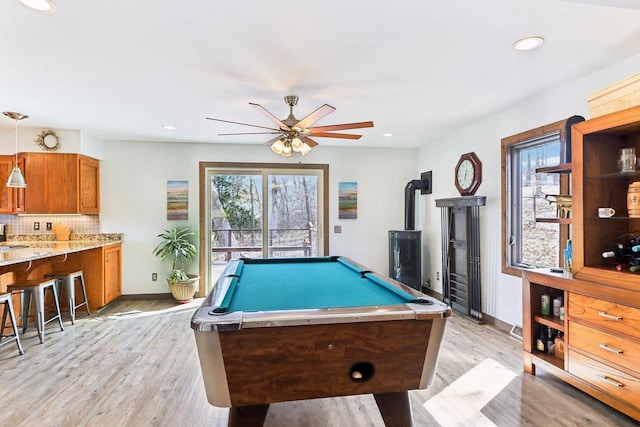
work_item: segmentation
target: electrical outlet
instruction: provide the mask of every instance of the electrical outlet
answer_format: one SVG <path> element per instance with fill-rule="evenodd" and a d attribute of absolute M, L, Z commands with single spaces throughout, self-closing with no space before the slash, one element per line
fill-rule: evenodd
<path fill-rule="evenodd" d="M 431 288 L 431 279 L 427 279 L 425 283 L 425 285 L 427 288 Z"/>
<path fill-rule="evenodd" d="M 436 280 L 440 280 L 440 272 L 437 272 L 436 275 Z"/>
<path fill-rule="evenodd" d="M 52 229 L 52 224 L 51 222 L 47 222 L 46 225 L 46 230 L 51 231 Z"/>
<path fill-rule="evenodd" d="M 340 225 L 336 225 L 335 227 L 334 225 L 334 233 L 338 234 L 341 233 L 342 230 Z"/>
<path fill-rule="evenodd" d="M 34 222 L 34 230 L 40 230 L 40 223 L 38 222 Z"/>
<path fill-rule="evenodd" d="M 152 273 L 152 281 L 157 281 L 157 277 L 158 279 L 157 273 Z"/>

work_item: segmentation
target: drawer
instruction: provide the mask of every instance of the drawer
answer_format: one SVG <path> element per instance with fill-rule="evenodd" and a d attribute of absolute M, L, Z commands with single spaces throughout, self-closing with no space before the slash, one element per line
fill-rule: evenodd
<path fill-rule="evenodd" d="M 640 409 L 640 379 L 622 372 L 589 358 L 569 349 L 568 366 L 568 371 L 575 376 L 629 404 Z"/>
<path fill-rule="evenodd" d="M 640 377 L 640 344 L 571 321 L 569 321 L 569 345 L 571 349 L 579 349 L 583 351 L 597 356 L 600 358 L 633 371 Z"/>
<path fill-rule="evenodd" d="M 635 308 L 573 293 L 569 293 L 569 297 L 568 314 L 571 318 L 583 320 L 607 329 L 629 335 L 640 339 L 640 309 Z"/>

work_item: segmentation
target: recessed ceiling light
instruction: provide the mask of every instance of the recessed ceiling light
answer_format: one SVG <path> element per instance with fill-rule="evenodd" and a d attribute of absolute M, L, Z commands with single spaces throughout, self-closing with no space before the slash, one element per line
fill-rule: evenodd
<path fill-rule="evenodd" d="M 393 135 L 394 134 L 390 132 L 387 132 L 383 133 L 383 136 L 386 137 L 392 137 Z"/>
<path fill-rule="evenodd" d="M 176 129 L 175 126 L 171 125 L 165 125 L 164 124 L 163 129 L 168 130 L 174 130 Z"/>
<path fill-rule="evenodd" d="M 38 11 L 45 12 L 53 12 L 57 10 L 56 5 L 50 0 L 19 0 L 22 4 L 28 7 Z"/>
<path fill-rule="evenodd" d="M 523 51 L 527 51 L 535 49 L 541 46 L 544 42 L 544 38 L 537 36 L 529 36 L 531 37 L 526 37 L 519 40 L 515 42 L 512 46 L 517 50 Z"/>

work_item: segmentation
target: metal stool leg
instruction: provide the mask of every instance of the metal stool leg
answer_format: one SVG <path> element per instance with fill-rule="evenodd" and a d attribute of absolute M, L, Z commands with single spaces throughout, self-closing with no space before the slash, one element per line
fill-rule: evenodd
<path fill-rule="evenodd" d="M 40 343 L 44 343 L 44 329 L 45 325 L 44 312 L 44 292 L 45 288 L 41 286 L 38 286 L 33 293 L 34 295 L 34 302 L 36 314 L 36 321 L 37 331 L 39 335 Z"/>
<path fill-rule="evenodd" d="M 64 331 L 63 323 L 62 322 L 60 309 L 58 296 L 55 285 L 51 286 L 53 290 L 54 294 L 54 301 L 56 309 L 57 317 L 58 321 L 61 331 Z M 49 320 L 52 320 L 56 317 L 53 318 Z"/>
<path fill-rule="evenodd" d="M 76 308 L 80 307 L 84 305 L 86 309 L 88 315 L 91 315 L 90 310 L 88 305 L 88 301 L 85 284 L 84 282 L 83 273 L 81 272 L 77 277 L 80 283 L 83 296 L 84 299 L 82 303 L 74 307 Z"/>
<path fill-rule="evenodd" d="M 25 333 L 27 329 L 29 312 L 31 299 L 31 291 L 27 290 L 20 291 L 21 295 L 21 300 L 22 310 L 21 314 L 22 322 L 22 332 Z"/>
<path fill-rule="evenodd" d="M 0 331 L 0 344 L 4 335 L 4 330 L 6 322 L 7 314 L 9 314 L 10 319 L 14 336 L 11 340 L 15 339 L 18 349 L 20 355 L 23 355 L 24 353 L 19 337 L 16 319 L 11 298 L 10 294 L 3 302 L 5 306 L 2 321 L 2 325 Z"/>

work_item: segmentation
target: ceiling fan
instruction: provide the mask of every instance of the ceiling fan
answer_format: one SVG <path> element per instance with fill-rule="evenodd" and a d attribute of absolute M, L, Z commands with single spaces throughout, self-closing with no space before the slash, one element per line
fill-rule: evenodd
<path fill-rule="evenodd" d="M 236 133 L 223 133 L 218 136 L 261 134 L 267 134 L 278 135 L 265 143 L 265 145 L 271 144 L 271 149 L 276 153 L 289 158 L 293 152 L 298 152 L 302 155 L 306 155 L 318 144 L 309 136 L 349 139 L 359 139 L 362 135 L 343 133 L 337 133 L 333 131 L 372 127 L 374 126 L 372 121 L 312 127 L 311 125 L 334 111 L 335 108 L 327 104 L 321 106 L 301 120 L 296 119 L 293 114 L 293 108 L 298 102 L 298 95 L 284 96 L 284 101 L 290 108 L 289 116 L 285 120 L 280 120 L 259 104 L 248 103 L 279 127 L 275 128 L 207 117 L 206 119 L 222 122 L 264 129 L 269 131 Z"/>

